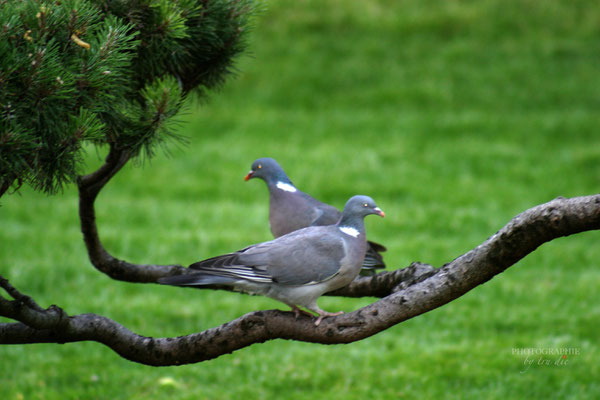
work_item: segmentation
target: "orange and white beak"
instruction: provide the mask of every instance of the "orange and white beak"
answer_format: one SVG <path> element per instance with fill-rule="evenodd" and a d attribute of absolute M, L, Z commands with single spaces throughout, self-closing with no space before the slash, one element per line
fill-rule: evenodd
<path fill-rule="evenodd" d="M 254 170 L 250 170 L 246 176 L 245 176 L 244 180 L 247 181 L 252 178 L 255 172 Z"/>
<path fill-rule="evenodd" d="M 383 218 L 385 217 L 385 213 L 378 207 L 375 207 L 374 210 L 375 211 L 377 215 L 381 216 Z"/>

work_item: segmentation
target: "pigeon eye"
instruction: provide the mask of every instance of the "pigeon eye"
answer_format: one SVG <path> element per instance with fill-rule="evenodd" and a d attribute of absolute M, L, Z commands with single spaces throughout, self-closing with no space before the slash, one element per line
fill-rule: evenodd
<path fill-rule="evenodd" d="M 257 168 L 260 169 L 262 168 L 262 165 L 259 164 Z"/>
<path fill-rule="evenodd" d="M 363 207 L 368 207 L 368 204 L 367 203 L 363 203 Z"/>

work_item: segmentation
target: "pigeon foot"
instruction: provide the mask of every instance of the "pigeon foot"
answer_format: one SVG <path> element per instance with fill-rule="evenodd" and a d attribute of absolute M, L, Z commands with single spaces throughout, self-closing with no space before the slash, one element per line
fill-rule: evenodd
<path fill-rule="evenodd" d="M 315 316 L 314 315 L 306 311 L 301 309 L 298 307 L 294 305 L 290 305 L 291 308 L 295 315 L 295 318 L 298 319 L 300 315 L 305 315 L 311 317 L 311 318 Z"/>
<path fill-rule="evenodd" d="M 323 318 L 327 317 L 338 316 L 343 314 L 345 312 L 341 311 L 334 313 L 332 313 L 324 311 L 319 312 L 319 316 L 315 322 L 315 326 L 319 326 L 319 325 L 323 319 Z"/>

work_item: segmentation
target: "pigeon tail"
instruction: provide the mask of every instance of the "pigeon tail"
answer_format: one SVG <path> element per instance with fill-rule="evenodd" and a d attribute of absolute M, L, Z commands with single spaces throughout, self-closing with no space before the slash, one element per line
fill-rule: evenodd
<path fill-rule="evenodd" d="M 386 266 L 382 255 L 379 253 L 387 250 L 385 247 L 376 243 L 368 241 L 367 244 L 367 249 L 363 263 L 363 269 L 368 270 L 364 272 L 375 273 L 377 269 L 384 269 Z"/>
<path fill-rule="evenodd" d="M 213 275 L 196 273 L 196 274 L 177 275 L 165 277 L 158 279 L 158 283 L 167 285 L 178 286 L 199 286 L 212 285 L 227 284 L 231 285 L 236 280 L 230 277 Z"/>

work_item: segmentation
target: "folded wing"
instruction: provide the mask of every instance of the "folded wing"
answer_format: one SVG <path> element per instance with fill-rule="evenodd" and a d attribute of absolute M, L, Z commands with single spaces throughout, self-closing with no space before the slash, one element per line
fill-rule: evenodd
<path fill-rule="evenodd" d="M 158 282 L 168 284 L 185 286 L 192 285 L 229 284 L 239 280 L 245 280 L 258 283 L 275 283 L 292 286 L 322 282 L 336 275 L 340 268 L 341 262 L 345 255 L 345 249 L 343 241 L 339 236 L 331 233 L 332 229 L 328 227 L 302 229 L 274 240 L 250 246 L 238 251 L 190 264 L 190 268 L 198 272 L 190 274 L 163 278 Z"/>

